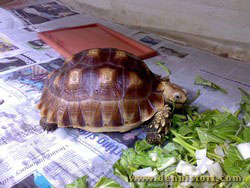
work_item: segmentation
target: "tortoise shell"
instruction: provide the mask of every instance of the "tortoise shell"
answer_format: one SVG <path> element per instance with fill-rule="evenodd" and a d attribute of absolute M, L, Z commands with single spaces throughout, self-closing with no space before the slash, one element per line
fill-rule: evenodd
<path fill-rule="evenodd" d="M 69 127 L 78 128 L 93 132 L 123 132 L 135 128 L 143 122 L 148 120 L 159 110 L 164 107 L 163 87 L 160 80 L 151 72 L 144 62 L 133 55 L 125 51 L 109 48 L 93 49 L 82 51 L 66 61 L 61 68 L 51 72 L 45 82 L 42 95 L 37 107 L 40 111 L 41 116 L 49 123 L 55 123 L 60 127 Z"/>

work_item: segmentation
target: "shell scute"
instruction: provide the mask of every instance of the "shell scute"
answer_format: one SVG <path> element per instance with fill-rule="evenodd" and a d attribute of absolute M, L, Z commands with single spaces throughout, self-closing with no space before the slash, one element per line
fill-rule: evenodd
<path fill-rule="evenodd" d="M 136 100 L 128 100 L 124 99 L 120 104 L 122 109 L 122 114 L 124 119 L 124 123 L 127 124 L 133 124 L 141 121 L 140 115 L 138 103 Z"/>
<path fill-rule="evenodd" d="M 93 73 L 92 86 L 93 92 L 91 97 L 92 99 L 101 101 L 103 100 L 108 101 L 117 100 L 115 101 L 121 100 L 121 99 L 123 95 L 123 77 L 122 72 L 124 71 L 120 68 L 110 67 L 111 66 L 107 67 L 103 67 L 93 68 Z"/>
<path fill-rule="evenodd" d="M 120 112 L 119 105 L 117 101 L 103 101 L 102 104 L 101 108 L 102 113 L 103 125 L 105 126 L 114 127 L 123 125 L 123 120 Z"/>
<path fill-rule="evenodd" d="M 101 107 L 101 103 L 97 101 L 89 100 L 87 101 L 81 101 L 80 104 L 81 111 L 83 115 L 84 123 L 85 121 L 85 126 L 100 127 L 103 125 L 102 116 Z"/>

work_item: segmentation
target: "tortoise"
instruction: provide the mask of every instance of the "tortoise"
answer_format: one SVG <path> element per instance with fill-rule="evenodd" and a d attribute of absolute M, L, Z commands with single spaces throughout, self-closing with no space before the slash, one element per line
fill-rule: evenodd
<path fill-rule="evenodd" d="M 40 124 L 46 131 L 52 131 L 59 127 L 70 127 L 82 129 L 91 132 L 125 132 L 135 128 L 147 121 L 152 119 L 148 127 L 148 132 L 146 138 L 147 142 L 151 144 L 158 144 L 162 143 L 163 137 L 168 131 L 170 124 L 171 109 L 168 100 L 179 104 L 184 104 L 187 99 L 187 92 L 179 86 L 170 82 L 167 77 L 162 77 L 151 72 L 147 66 L 143 61 L 132 54 L 122 50 L 111 48 L 97 48 L 82 51 L 65 61 L 62 67 L 48 74 L 48 78 L 45 81 L 42 95 L 37 107 L 40 111 L 41 118 Z"/>

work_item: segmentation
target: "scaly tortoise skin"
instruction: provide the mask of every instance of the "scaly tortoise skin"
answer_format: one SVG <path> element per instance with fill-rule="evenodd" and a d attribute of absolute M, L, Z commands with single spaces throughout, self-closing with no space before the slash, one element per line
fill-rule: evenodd
<path fill-rule="evenodd" d="M 185 103 L 187 98 L 187 92 L 177 85 L 170 83 L 168 79 L 159 77 L 151 72 L 144 62 L 133 55 L 127 52 L 121 50 L 109 48 L 103 48 L 101 49 L 93 49 L 82 51 L 66 61 L 61 68 L 51 72 L 45 82 L 42 95 L 37 107 L 40 111 L 41 118 L 40 123 L 44 129 L 50 131 L 60 127 L 70 127 L 77 128 L 92 132 L 125 132 L 137 127 L 144 122 L 150 119 L 155 115 L 155 118 L 151 121 L 149 131 L 147 137 L 147 141 L 152 144 L 162 143 L 161 142 L 170 125 L 171 110 L 166 101 L 173 101 L 179 103 Z"/>

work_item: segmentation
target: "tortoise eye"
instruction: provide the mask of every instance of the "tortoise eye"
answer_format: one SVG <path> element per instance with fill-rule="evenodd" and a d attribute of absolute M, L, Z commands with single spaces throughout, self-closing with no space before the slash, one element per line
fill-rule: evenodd
<path fill-rule="evenodd" d="M 181 97 L 180 93 L 174 93 L 174 96 L 176 100 L 179 100 Z"/>

